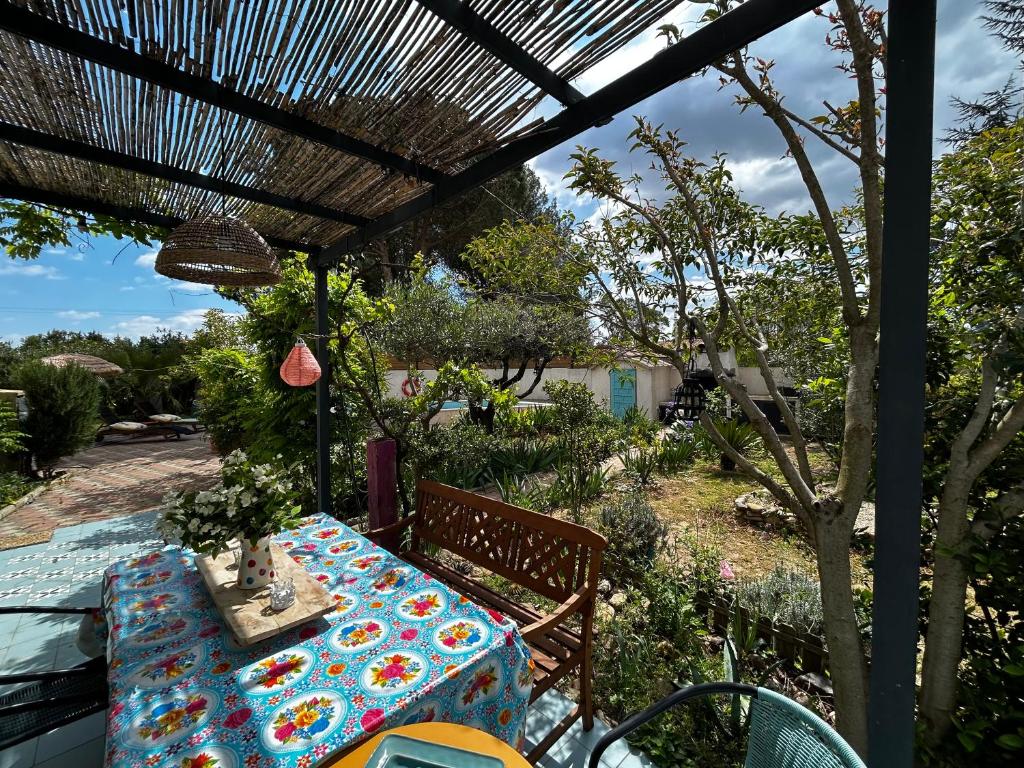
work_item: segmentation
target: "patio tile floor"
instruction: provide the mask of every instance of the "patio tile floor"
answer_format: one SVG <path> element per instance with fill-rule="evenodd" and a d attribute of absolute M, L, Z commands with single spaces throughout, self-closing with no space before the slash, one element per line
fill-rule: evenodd
<path fill-rule="evenodd" d="M 58 528 L 48 543 L 0 551 L 0 605 L 62 605 L 88 607 L 99 603 L 101 574 L 108 564 L 163 545 L 155 530 L 155 511 Z M 0 670 L 6 673 L 64 668 L 86 660 L 75 645 L 80 620 L 78 616 L 0 615 Z M 103 765 L 106 712 L 101 712 L 0 753 L 0 768 L 99 768 Z M 586 768 L 591 748 L 609 728 L 599 720 L 588 734 L 578 721 L 539 762 L 540 768 Z M 527 720 L 527 743 L 532 746 L 575 705 L 554 689 L 540 698 L 531 708 Z M 620 741 L 607 750 L 601 762 L 601 768 L 652 768 L 652 762 Z"/>

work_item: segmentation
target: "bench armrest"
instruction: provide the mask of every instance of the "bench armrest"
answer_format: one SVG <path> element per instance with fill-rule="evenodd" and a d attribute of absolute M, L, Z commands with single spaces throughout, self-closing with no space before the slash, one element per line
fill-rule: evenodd
<path fill-rule="evenodd" d="M 395 523 L 368 531 L 361 535 L 372 541 L 401 531 L 408 527 L 414 522 L 414 515 L 410 515 Z"/>
<path fill-rule="evenodd" d="M 531 640 L 542 637 L 552 629 L 561 624 L 565 619 L 581 610 L 591 596 L 591 589 L 588 585 L 579 589 L 568 599 L 550 613 L 534 622 L 521 628 L 520 633 L 524 640 Z"/>

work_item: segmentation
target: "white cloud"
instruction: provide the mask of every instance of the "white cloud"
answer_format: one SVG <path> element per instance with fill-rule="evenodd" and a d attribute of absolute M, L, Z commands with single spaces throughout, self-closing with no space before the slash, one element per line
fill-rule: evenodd
<path fill-rule="evenodd" d="M 76 321 L 101 317 L 101 313 L 96 311 L 65 310 L 57 313 L 59 317 Z"/>
<path fill-rule="evenodd" d="M 161 330 L 177 331 L 188 334 L 193 332 L 203 325 L 205 314 L 210 310 L 207 308 L 193 308 L 171 316 L 140 315 L 117 323 L 112 327 L 112 332 L 136 338 L 140 336 L 153 334 Z M 229 317 L 239 317 L 238 313 L 224 313 Z"/>
<path fill-rule="evenodd" d="M 134 291 L 136 287 L 129 285 L 124 285 L 126 286 L 121 286 L 119 290 L 123 292 L 128 291 Z"/>
<path fill-rule="evenodd" d="M 150 250 L 142 253 L 135 260 L 135 265 L 146 268 L 154 268 L 157 255 L 157 250 Z"/>
<path fill-rule="evenodd" d="M 51 280 L 61 280 L 66 279 L 55 266 L 37 264 L 33 263 L 29 264 L 17 262 L 0 264 L 0 275 L 19 277 L 41 277 Z"/>

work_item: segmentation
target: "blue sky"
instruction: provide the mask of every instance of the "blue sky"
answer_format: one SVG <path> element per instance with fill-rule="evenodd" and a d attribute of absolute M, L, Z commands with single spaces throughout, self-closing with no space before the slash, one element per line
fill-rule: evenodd
<path fill-rule="evenodd" d="M 71 248 L 49 250 L 32 262 L 11 261 L 0 255 L 0 339 L 17 343 L 26 335 L 56 328 L 97 331 L 135 337 L 162 329 L 190 332 L 200 325 L 206 308 L 238 309 L 205 286 L 167 280 L 152 270 L 155 249 L 127 245 L 108 237 L 77 241 Z M 624 172 L 643 171 L 647 163 L 629 155 L 627 135 L 634 125 L 631 114 L 644 114 L 652 121 L 679 130 L 695 156 L 706 157 L 717 150 L 727 152 L 737 181 L 747 198 L 774 212 L 808 209 L 805 191 L 775 129 L 753 109 L 740 115 L 728 90 L 719 90 L 715 76 L 680 82 L 612 121 L 544 154 L 530 163 L 559 205 L 585 217 L 595 213 L 594 203 L 567 192 L 561 179 L 569 165 L 568 156 L 576 144 L 601 147 L 605 156 L 619 160 Z M 1015 63 L 981 27 L 979 0 L 939 0 L 935 108 L 935 153 L 943 151 L 940 139 L 954 118 L 950 97 L 972 98 L 1001 86 L 1014 71 Z M 824 20 L 808 15 L 756 43 L 752 53 L 779 61 L 774 74 L 788 106 L 806 117 L 822 113 L 822 99 L 838 105 L 852 98 L 852 84 L 834 68 L 836 60 L 821 42 L 829 26 Z M 652 29 L 575 81 L 583 93 L 590 93 L 657 52 L 665 43 Z M 810 147 L 833 207 L 850 200 L 855 188 L 855 169 L 819 146 Z M 693 29 L 702 6 L 685 4 L 667 19 L 687 32 Z M 543 102 L 530 118 L 553 114 L 553 106 Z M 654 185 L 644 191 L 657 196 Z"/>
<path fill-rule="evenodd" d="M 190 332 L 201 324 L 203 311 L 213 307 L 237 312 L 237 306 L 217 296 L 210 287 L 173 280 L 158 275 L 152 268 L 156 250 L 108 237 L 77 240 L 73 247 L 47 250 L 36 261 L 13 261 L 0 256 L 0 339 L 16 343 L 22 337 L 54 328 L 101 331 L 106 334 L 136 337 L 153 332 L 160 328 Z"/>

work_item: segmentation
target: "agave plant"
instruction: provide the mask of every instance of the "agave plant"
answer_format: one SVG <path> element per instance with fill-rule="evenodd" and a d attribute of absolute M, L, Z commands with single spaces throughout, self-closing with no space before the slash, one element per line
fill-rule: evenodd
<path fill-rule="evenodd" d="M 618 455 L 625 472 L 636 480 L 639 485 L 644 486 L 649 484 L 654 473 L 658 466 L 659 458 L 659 447 L 639 447 L 622 452 Z"/>
<path fill-rule="evenodd" d="M 736 420 L 714 420 L 714 426 L 728 445 L 741 455 L 745 456 L 759 444 L 759 437 L 749 423 L 741 423 Z M 719 459 L 722 471 L 733 471 L 736 466 L 735 461 L 722 452 Z"/>

